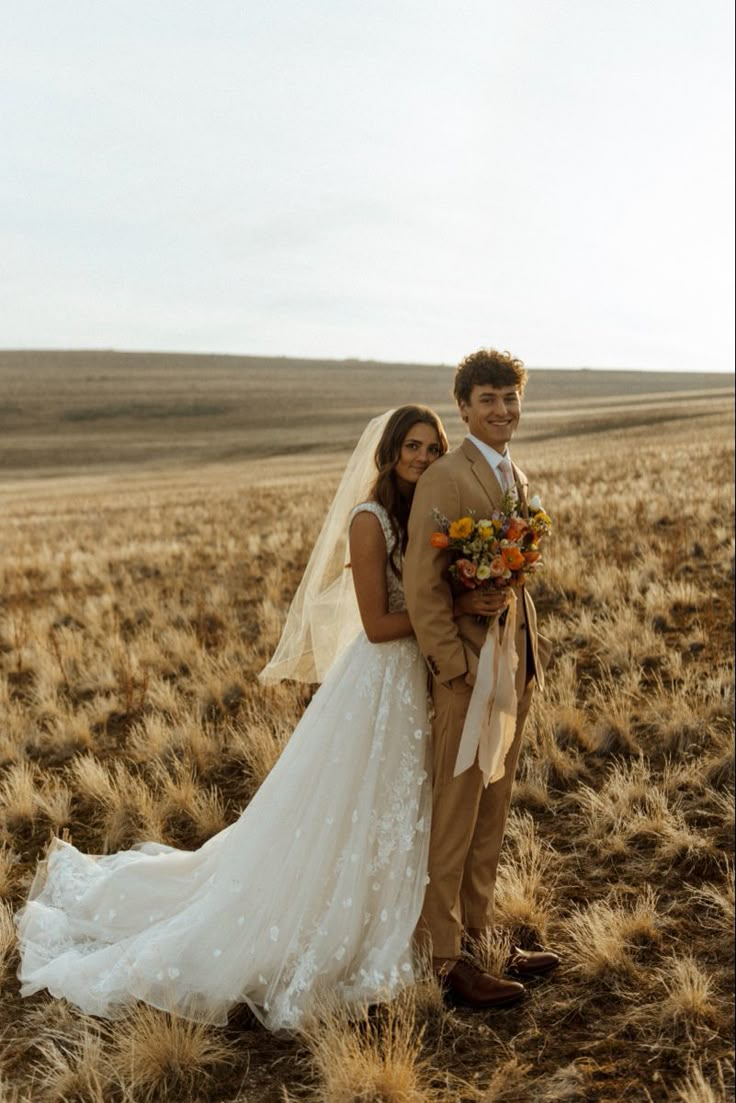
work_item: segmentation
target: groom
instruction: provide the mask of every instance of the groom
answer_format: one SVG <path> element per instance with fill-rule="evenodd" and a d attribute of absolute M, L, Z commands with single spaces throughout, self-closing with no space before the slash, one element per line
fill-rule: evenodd
<path fill-rule="evenodd" d="M 473 591 L 473 611 L 458 614 L 447 571 L 447 552 L 430 546 L 430 536 L 437 529 L 434 508 L 453 521 L 471 512 L 479 520 L 499 507 L 506 490 L 516 496 L 521 514 L 527 513 L 527 479 L 511 462 L 507 446 L 519 422 L 527 373 L 522 361 L 492 349 L 482 349 L 463 360 L 455 372 L 454 394 L 469 434 L 460 446 L 431 465 L 421 477 L 413 499 L 403 577 L 408 612 L 420 647 L 432 675 L 433 723 L 433 798 L 429 861 L 429 880 L 420 927 L 422 937 L 432 943 L 433 967 L 455 998 L 475 1008 L 511 1005 L 525 995 L 523 985 L 515 980 L 491 976 L 461 956 L 461 947 L 472 945 L 493 922 L 493 899 L 496 874 L 522 734 L 535 683 L 541 687 L 548 642 L 537 635 L 535 607 L 523 587 L 518 594 L 515 623 L 507 623 L 505 607 L 510 594 L 502 590 Z M 455 778 L 454 767 L 489 617 L 498 617 L 504 633 L 513 631 L 518 663 L 516 674 L 517 718 L 514 738 L 506 757 L 503 777 L 485 787 L 478 761 Z M 560 961 L 554 953 L 514 949 L 506 970 L 520 978 L 552 970 Z"/>

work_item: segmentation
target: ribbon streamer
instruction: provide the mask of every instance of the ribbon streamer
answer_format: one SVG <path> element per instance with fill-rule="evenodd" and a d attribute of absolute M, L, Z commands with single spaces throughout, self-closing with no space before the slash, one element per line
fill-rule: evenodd
<path fill-rule="evenodd" d="M 480 653 L 478 670 L 462 733 L 453 775 L 456 777 L 472 766 L 477 756 L 485 787 L 501 779 L 504 774 L 506 756 L 514 738 L 517 716 L 517 700 L 515 678 L 518 662 L 515 644 L 515 633 L 517 602 L 516 594 L 512 588 L 502 639 L 497 618 L 490 627 Z"/>

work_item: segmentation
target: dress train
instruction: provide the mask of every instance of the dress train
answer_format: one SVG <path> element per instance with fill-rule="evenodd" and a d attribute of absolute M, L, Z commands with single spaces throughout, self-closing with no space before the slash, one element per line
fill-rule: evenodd
<path fill-rule="evenodd" d="M 362 632 L 336 663 L 310 703 L 274 768 L 237 821 L 191 853 L 151 842 L 108 856 L 89 856 L 57 839 L 35 877 L 28 902 L 17 916 L 21 956 L 21 994 L 26 997 L 44 988 L 90 1014 L 113 1018 L 138 999 L 194 1020 L 223 1024 L 231 1007 L 246 1002 L 270 1030 L 299 1028 L 322 991 L 350 1005 L 382 999 L 413 980 L 412 939 L 425 892 L 430 809 L 425 666 L 413 638 L 372 645 Z"/>

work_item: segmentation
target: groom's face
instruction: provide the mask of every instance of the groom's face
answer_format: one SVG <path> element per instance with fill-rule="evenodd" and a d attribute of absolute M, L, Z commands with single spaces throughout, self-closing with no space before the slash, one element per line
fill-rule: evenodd
<path fill-rule="evenodd" d="M 499 452 L 503 453 L 519 422 L 521 410 L 521 396 L 514 385 L 498 387 L 487 384 L 475 384 L 472 389 L 469 400 L 459 404 L 461 416 L 466 423 L 469 433 Z"/>

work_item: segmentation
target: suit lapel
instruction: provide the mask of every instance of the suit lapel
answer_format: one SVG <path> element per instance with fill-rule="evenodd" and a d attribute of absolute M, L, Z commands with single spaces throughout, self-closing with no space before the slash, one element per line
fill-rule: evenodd
<path fill-rule="evenodd" d="M 460 447 L 470 465 L 472 473 L 495 509 L 500 509 L 503 497 L 503 490 L 492 471 L 491 467 L 482 454 L 471 441 L 464 439 Z"/>

